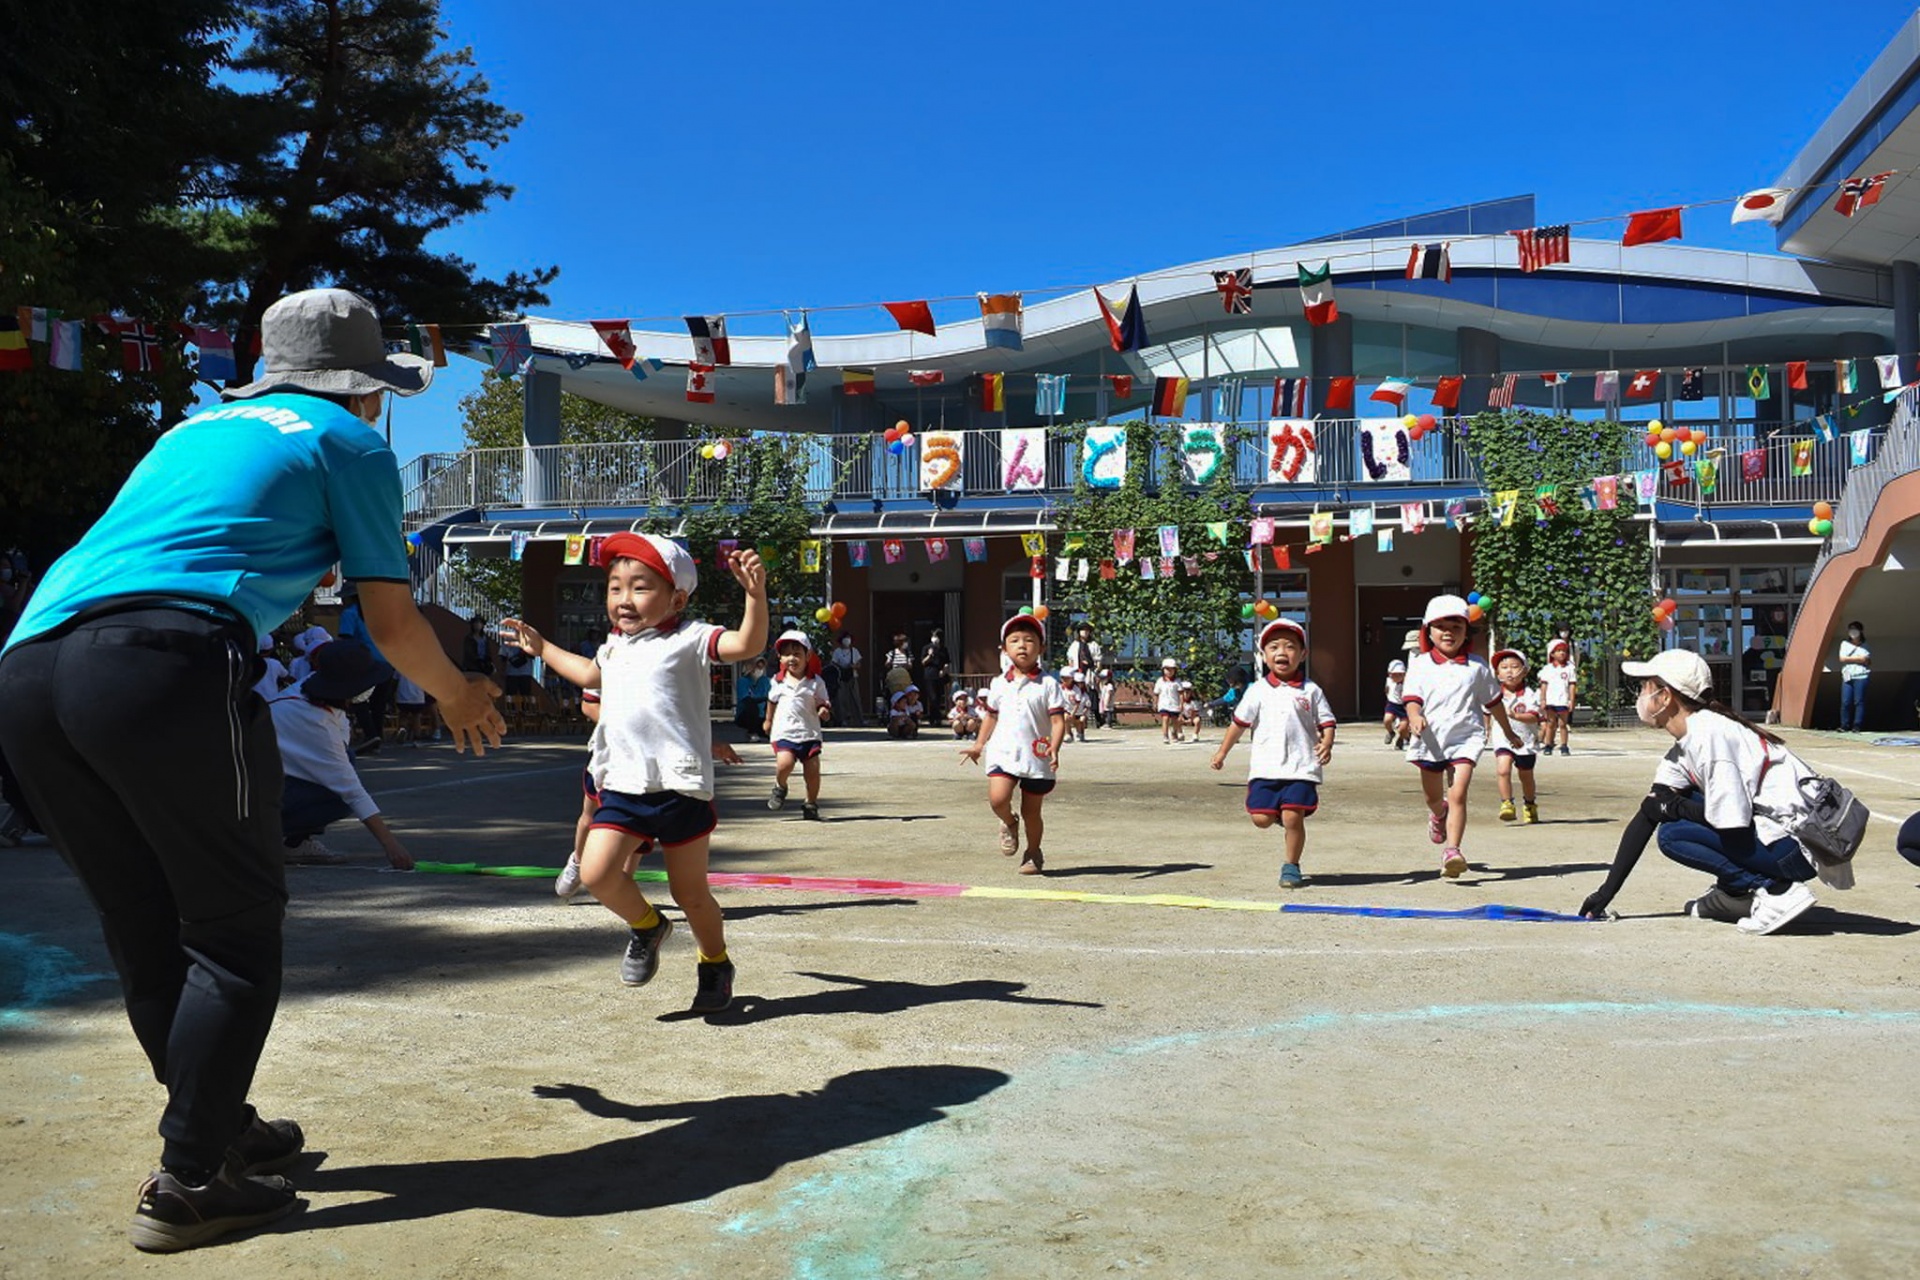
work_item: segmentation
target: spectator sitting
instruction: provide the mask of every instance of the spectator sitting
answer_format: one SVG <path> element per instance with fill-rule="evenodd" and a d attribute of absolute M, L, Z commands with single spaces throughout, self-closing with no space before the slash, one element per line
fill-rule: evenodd
<path fill-rule="evenodd" d="M 348 751 L 351 729 L 347 706 L 358 696 L 391 678 L 393 670 L 357 640 L 340 639 L 314 650 L 312 672 L 299 690 L 274 699 L 270 707 L 284 771 L 281 821 L 286 863 L 296 865 L 339 864 L 348 858 L 328 848 L 317 839 L 329 824 L 349 816 L 359 819 L 381 845 L 394 869 L 412 869 L 413 860 L 385 823 L 358 776 Z"/>
<path fill-rule="evenodd" d="M 923 710 L 920 700 L 918 686 L 911 683 L 891 698 L 888 728 L 889 735 L 896 738 L 909 739 L 917 737 Z"/>

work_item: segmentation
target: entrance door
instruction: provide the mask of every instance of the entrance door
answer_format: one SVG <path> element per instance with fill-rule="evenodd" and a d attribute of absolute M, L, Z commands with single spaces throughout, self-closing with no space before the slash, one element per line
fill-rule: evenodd
<path fill-rule="evenodd" d="M 1383 714 L 1385 702 L 1384 686 L 1387 667 L 1394 660 L 1405 660 L 1409 657 L 1402 647 L 1407 632 L 1420 626 L 1425 605 L 1433 591 L 1428 587 L 1363 587 L 1357 589 L 1358 620 L 1360 633 L 1357 706 L 1361 720 L 1375 719 Z"/>
<path fill-rule="evenodd" d="M 892 647 L 895 633 L 904 633 L 908 638 L 908 651 L 916 662 L 925 649 L 934 630 L 946 628 L 947 591 L 878 591 L 873 593 L 871 614 L 873 629 L 867 669 L 872 673 L 873 695 L 884 694 L 884 659 Z M 931 694 L 923 685 L 923 700 L 932 711 Z M 949 654 L 953 652 L 952 638 L 948 637 Z M 922 674 L 915 668 L 916 680 Z"/>

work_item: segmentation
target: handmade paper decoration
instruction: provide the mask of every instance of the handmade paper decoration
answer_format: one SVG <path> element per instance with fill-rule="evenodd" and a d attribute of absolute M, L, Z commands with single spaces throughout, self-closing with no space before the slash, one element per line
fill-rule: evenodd
<path fill-rule="evenodd" d="M 1077 582 L 1083 583 L 1087 580 L 1089 573 L 1089 562 L 1087 558 L 1083 557 L 1077 559 L 1075 577 Z"/>
<path fill-rule="evenodd" d="M 607 540 L 607 536 L 593 536 L 589 538 L 587 553 L 587 564 L 598 567 L 603 566 L 607 563 L 604 556 L 604 548 Z"/>
<path fill-rule="evenodd" d="M 1202 573 L 1198 556 L 1182 556 L 1181 563 L 1188 577 L 1198 577 Z"/>
<path fill-rule="evenodd" d="M 968 537 L 963 540 L 963 552 L 966 563 L 981 563 L 985 561 L 987 553 L 987 543 L 985 537 Z"/>
<path fill-rule="evenodd" d="M 1856 467 L 1865 465 L 1869 459 L 1871 444 L 1871 429 L 1861 428 L 1848 433 L 1848 442 L 1851 465 Z"/>
<path fill-rule="evenodd" d="M 1535 492 L 1535 501 L 1538 521 L 1544 522 L 1561 514 L 1561 508 L 1558 498 L 1556 485 L 1549 483 L 1538 486 Z"/>
<path fill-rule="evenodd" d="M 730 556 L 737 550 L 740 544 L 738 539 L 730 538 L 716 540 L 715 566 L 723 571 L 727 568 Z"/>
<path fill-rule="evenodd" d="M 1133 559 L 1135 539 L 1135 529 L 1114 529 L 1112 536 L 1115 557 L 1121 565 L 1125 565 Z"/>
<path fill-rule="evenodd" d="M 1158 528 L 1158 537 L 1162 557 L 1177 557 L 1180 553 L 1180 542 L 1179 529 L 1177 525 L 1163 525 Z"/>
<path fill-rule="evenodd" d="M 1810 476 L 1813 471 L 1813 441 L 1795 441 L 1793 447 L 1791 462 L 1791 476 L 1796 477 Z"/>
<path fill-rule="evenodd" d="M 866 541 L 851 541 L 846 543 L 849 565 L 854 568 L 868 568 L 870 547 Z"/>
<path fill-rule="evenodd" d="M 526 548 L 530 540 L 530 532 L 523 530 L 516 530 L 510 534 L 510 558 L 514 563 L 523 561 Z"/>
<path fill-rule="evenodd" d="M 1268 517 L 1256 517 L 1249 522 L 1249 545 L 1269 545 L 1274 541 L 1275 521 Z"/>
<path fill-rule="evenodd" d="M 563 560 L 566 565 L 581 565 L 585 561 L 587 546 L 587 539 L 581 535 L 569 535 L 566 539 L 565 550 Z"/>
<path fill-rule="evenodd" d="M 1349 514 L 1349 536 L 1355 538 L 1363 537 L 1373 532 L 1375 525 L 1375 509 L 1370 505 L 1352 510 Z"/>
<path fill-rule="evenodd" d="M 807 574 L 816 574 L 822 572 L 822 541 L 815 539 L 804 539 L 799 544 L 800 571 Z"/>
<path fill-rule="evenodd" d="M 1316 510 L 1309 516 L 1309 534 L 1311 542 L 1320 543 L 1331 543 L 1333 536 L 1333 514 L 1329 512 L 1321 512 Z"/>
<path fill-rule="evenodd" d="M 1225 521 L 1208 522 L 1204 527 L 1208 535 L 1220 545 L 1224 547 L 1227 543 L 1229 534 L 1229 522 Z"/>
<path fill-rule="evenodd" d="M 1382 553 L 1391 553 L 1394 548 L 1394 530 L 1390 527 L 1381 527 L 1375 532 L 1376 546 L 1376 551 Z"/>
<path fill-rule="evenodd" d="M 1018 293 L 992 294 L 980 293 L 978 297 L 984 325 L 984 346 L 1017 350 L 1022 350 L 1023 313 L 1022 308 L 1022 295 Z"/>
<path fill-rule="evenodd" d="M 1207 485 L 1216 475 L 1225 456 L 1223 428 L 1217 423 L 1190 424 L 1183 431 L 1181 443 L 1181 457 L 1183 473 L 1188 484 L 1198 487 Z"/>
<path fill-rule="evenodd" d="M 1679 387 L 1675 398 L 1682 401 L 1701 401 L 1704 397 L 1704 367 L 1691 367 L 1682 370 Z"/>
<path fill-rule="evenodd" d="M 1044 579 L 1046 570 L 1046 556 L 1035 556 L 1030 559 L 1029 566 L 1029 576 L 1033 579 Z"/>
<path fill-rule="evenodd" d="M 1035 532 L 1025 532 L 1020 535 L 1023 553 L 1030 558 L 1045 555 L 1047 550 L 1047 542 L 1045 533 Z"/>
<path fill-rule="evenodd" d="M 1634 473 L 1636 502 L 1643 506 L 1652 503 L 1656 498 L 1660 471 L 1651 469 Z"/>
<path fill-rule="evenodd" d="M 1117 565 L 1113 559 L 1102 559 L 1100 563 L 1099 574 L 1102 580 L 1114 580 L 1117 576 Z"/>
<path fill-rule="evenodd" d="M 1444 511 L 1446 526 L 1450 529 L 1466 530 L 1470 526 L 1471 520 L 1465 499 L 1454 499 L 1447 502 Z"/>
<path fill-rule="evenodd" d="M 1082 477 L 1089 487 L 1097 489 L 1118 489 L 1125 483 L 1127 464 L 1127 439 L 1125 426 L 1109 424 L 1089 427 L 1084 436 L 1081 463 Z"/>
<path fill-rule="evenodd" d="M 1084 532 L 1070 531 L 1065 536 L 1062 546 L 1063 552 L 1069 554 L 1079 550 L 1086 545 L 1087 536 Z"/>
<path fill-rule="evenodd" d="M 1594 489 L 1597 510 L 1616 510 L 1618 505 L 1618 476 L 1604 476 L 1595 478 Z"/>
<path fill-rule="evenodd" d="M 1407 428 L 1398 419 L 1381 423 L 1368 423 L 1359 435 L 1363 463 L 1368 477 L 1374 481 L 1405 482 L 1410 479 L 1411 440 Z"/>
<path fill-rule="evenodd" d="M 1517 511 L 1520 492 L 1517 488 L 1498 491 L 1494 494 L 1494 503 L 1501 528 L 1511 528 Z"/>
<path fill-rule="evenodd" d="M 1154 580 L 1156 576 L 1154 559 L 1150 557 L 1142 556 L 1139 561 L 1139 576 L 1142 581 Z"/>
<path fill-rule="evenodd" d="M 899 562 L 904 557 L 904 543 L 898 539 L 885 539 L 882 544 L 884 563 L 891 565 Z"/>
<path fill-rule="evenodd" d="M 920 435 L 920 486 L 923 491 L 959 493 L 962 489 L 964 436 L 961 432 L 935 431 Z"/>
<path fill-rule="evenodd" d="M 1055 564 L 1055 581 L 1064 582 L 1069 581 L 1071 572 L 1071 558 L 1062 556 L 1057 558 Z"/>
<path fill-rule="evenodd" d="M 1743 452 L 1740 456 L 1742 480 L 1749 483 L 1757 482 L 1764 479 L 1766 471 L 1766 450 L 1757 448 Z"/>
<path fill-rule="evenodd" d="M 1711 458 L 1704 457 L 1695 459 L 1694 466 L 1695 474 L 1702 495 L 1710 496 L 1715 493 L 1717 485 L 1718 462 Z"/>
<path fill-rule="evenodd" d="M 1043 490 L 1047 482 L 1046 429 L 1037 428 L 1005 428 L 1000 431 L 1000 455 L 1002 462 L 1003 489 L 1008 492 Z"/>
<path fill-rule="evenodd" d="M 1312 424 L 1306 420 L 1269 421 L 1268 434 L 1270 448 L 1267 475 L 1268 480 L 1289 483 L 1314 483 L 1316 475 L 1315 454 L 1315 438 Z"/>
<path fill-rule="evenodd" d="M 1901 384 L 1899 359 L 1897 355 L 1874 356 L 1881 389 L 1897 389 Z"/>
<path fill-rule="evenodd" d="M 1423 531 L 1426 523 L 1426 509 L 1424 503 L 1401 503 L 1401 525 L 1409 534 L 1417 534 Z"/>

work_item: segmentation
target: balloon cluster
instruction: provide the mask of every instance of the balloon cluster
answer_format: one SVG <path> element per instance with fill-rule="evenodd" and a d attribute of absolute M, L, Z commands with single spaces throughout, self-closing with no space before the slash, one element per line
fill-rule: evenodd
<path fill-rule="evenodd" d="M 1673 598 L 1666 597 L 1652 605 L 1652 619 L 1662 632 L 1670 632 L 1673 628 L 1675 615 L 1679 606 Z"/>
<path fill-rule="evenodd" d="M 847 607 L 844 603 L 834 602 L 829 605 L 816 609 L 814 614 L 815 620 L 832 631 L 836 631 L 843 625 Z"/>
<path fill-rule="evenodd" d="M 1644 441 L 1662 461 L 1670 460 L 1676 451 L 1684 456 L 1692 456 L 1708 441 L 1707 431 L 1697 428 L 1675 428 L 1666 426 L 1657 418 L 1651 422 Z"/>
<path fill-rule="evenodd" d="M 733 449 L 732 441 L 720 440 L 701 445 L 700 454 L 703 459 L 724 461 L 729 457 Z"/>
<path fill-rule="evenodd" d="M 1433 414 L 1414 415 L 1409 413 L 1400 420 L 1412 440 L 1417 441 L 1425 436 L 1438 430 L 1438 422 Z"/>
<path fill-rule="evenodd" d="M 1044 604 L 1032 606 L 1022 606 L 1017 613 L 1022 616 L 1030 616 L 1041 622 L 1046 621 L 1050 614 L 1050 608 Z"/>
<path fill-rule="evenodd" d="M 913 446 L 916 439 L 908 422 L 902 419 L 882 434 L 888 453 L 895 455 L 900 455 Z"/>
<path fill-rule="evenodd" d="M 1468 610 L 1468 618 L 1470 623 L 1477 623 L 1483 620 L 1492 603 L 1490 594 L 1477 591 L 1472 591 L 1467 594 Z"/>
<path fill-rule="evenodd" d="M 1807 526 L 1810 533 L 1823 538 L 1831 535 L 1834 527 L 1833 520 L 1834 509 L 1830 503 L 1823 501 L 1814 504 L 1811 518 Z"/>
<path fill-rule="evenodd" d="M 1268 622 L 1279 617 L 1278 606 L 1265 599 L 1254 602 L 1244 603 L 1241 607 L 1241 618 L 1245 620 L 1258 619 Z"/>

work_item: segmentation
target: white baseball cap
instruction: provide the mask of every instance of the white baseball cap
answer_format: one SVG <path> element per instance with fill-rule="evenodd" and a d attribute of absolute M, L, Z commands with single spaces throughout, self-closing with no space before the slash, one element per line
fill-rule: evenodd
<path fill-rule="evenodd" d="M 698 572 L 691 555 L 677 543 L 663 536 L 623 531 L 608 537 L 602 545 L 602 564 L 611 565 L 616 559 L 631 559 L 647 565 L 678 590 L 692 594 L 698 587 Z"/>
<path fill-rule="evenodd" d="M 1295 620 L 1284 618 L 1277 618 L 1267 623 L 1260 633 L 1257 648 L 1264 650 L 1266 644 L 1276 631 L 1290 632 L 1295 635 L 1304 647 L 1307 639 L 1304 626 Z"/>
<path fill-rule="evenodd" d="M 1655 678 L 1690 700 L 1703 703 L 1711 699 L 1713 687 L 1712 673 L 1705 659 L 1695 652 L 1681 649 L 1669 649 L 1644 662 L 1626 662 L 1622 664 L 1622 672 L 1632 678 Z"/>
<path fill-rule="evenodd" d="M 789 629 L 781 633 L 774 643 L 774 649 L 777 654 L 780 646 L 789 643 L 796 643 L 803 647 L 807 652 L 812 652 L 812 645 L 809 637 L 803 631 L 796 629 Z"/>
<path fill-rule="evenodd" d="M 1406 662 L 1399 660 L 1395 660 L 1389 663 L 1388 670 L 1389 674 L 1399 673 L 1404 674 L 1407 670 Z"/>
<path fill-rule="evenodd" d="M 1423 628 L 1437 620 L 1455 617 L 1465 619 L 1469 617 L 1469 606 L 1466 600 L 1456 595 L 1440 595 L 1429 600 L 1423 615 Z"/>

